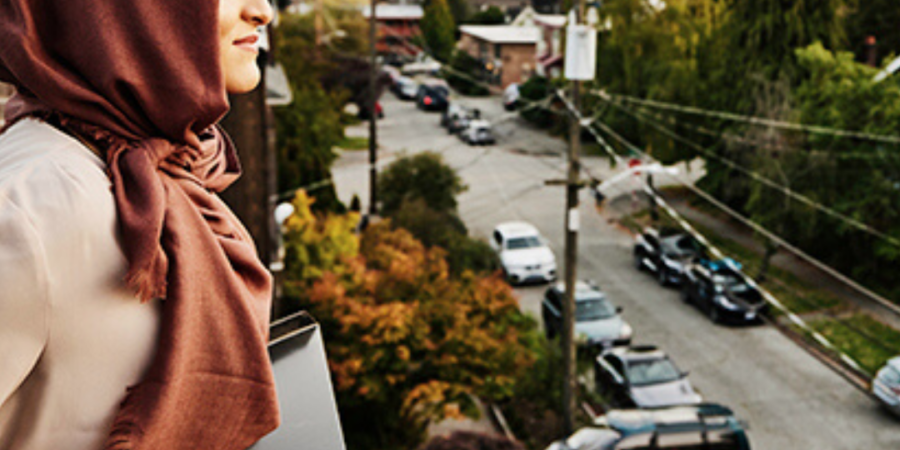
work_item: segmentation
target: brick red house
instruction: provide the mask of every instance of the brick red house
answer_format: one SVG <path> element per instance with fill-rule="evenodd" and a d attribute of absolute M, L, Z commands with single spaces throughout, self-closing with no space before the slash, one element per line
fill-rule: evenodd
<path fill-rule="evenodd" d="M 417 55 L 420 51 L 419 47 L 414 44 L 413 40 L 420 35 L 419 25 L 424 14 L 422 6 L 411 4 L 377 4 L 376 9 L 377 34 L 376 51 L 382 55 L 392 55 L 402 57 L 409 57 Z M 371 6 L 363 8 L 363 15 L 368 20 L 371 14 Z"/>
<path fill-rule="evenodd" d="M 459 27 L 461 35 L 457 47 L 483 63 L 487 71 L 492 74 L 491 83 L 504 88 L 511 83 L 521 83 L 527 80 L 535 72 L 537 61 L 537 45 L 542 36 L 539 28 L 507 25 L 493 25 L 487 26 L 463 25 Z"/>

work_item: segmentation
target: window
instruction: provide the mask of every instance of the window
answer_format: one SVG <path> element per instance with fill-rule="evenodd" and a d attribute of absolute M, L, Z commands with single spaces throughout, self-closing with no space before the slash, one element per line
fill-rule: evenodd
<path fill-rule="evenodd" d="M 541 242 L 539 238 L 535 236 L 525 236 L 527 237 L 512 238 L 507 241 L 506 248 L 510 250 L 526 249 L 530 248 L 534 248 L 542 246 Z"/>
<path fill-rule="evenodd" d="M 707 429 L 707 440 L 708 450 L 736 450 L 740 448 L 734 431 L 727 427 L 711 429 Z"/>
<path fill-rule="evenodd" d="M 501 58 L 502 52 L 502 46 L 499 44 L 494 44 L 494 57 L 497 58 Z"/>
<path fill-rule="evenodd" d="M 670 450 L 700 450 L 705 448 L 703 436 L 699 430 L 670 430 L 660 432 L 657 436 L 657 448 L 661 450 L 663 449 Z"/>
<path fill-rule="evenodd" d="M 603 358 L 620 376 L 624 376 L 624 366 L 620 359 L 612 355 L 608 355 Z"/>
<path fill-rule="evenodd" d="M 681 373 L 673 363 L 667 358 L 659 358 L 657 359 L 646 359 L 629 361 L 628 366 L 628 377 L 631 384 L 638 386 L 665 383 L 677 380 L 681 377 Z"/>
<path fill-rule="evenodd" d="M 616 314 L 615 310 L 610 303 L 603 298 L 594 298 L 592 299 L 581 299 L 576 302 L 576 321 L 581 322 L 598 320 L 611 318 Z"/>
<path fill-rule="evenodd" d="M 656 237 L 652 235 L 648 234 L 643 234 L 645 240 L 654 250 L 658 250 L 660 246 L 658 241 Z"/>

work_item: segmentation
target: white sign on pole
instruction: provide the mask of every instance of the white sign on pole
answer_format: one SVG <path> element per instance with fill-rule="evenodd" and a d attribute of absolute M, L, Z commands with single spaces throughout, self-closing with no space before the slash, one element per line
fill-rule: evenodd
<path fill-rule="evenodd" d="M 565 78 L 572 80 L 591 80 L 595 79 L 596 63 L 597 33 L 595 29 L 588 25 L 574 25 L 570 23 L 567 27 L 565 58 Z"/>

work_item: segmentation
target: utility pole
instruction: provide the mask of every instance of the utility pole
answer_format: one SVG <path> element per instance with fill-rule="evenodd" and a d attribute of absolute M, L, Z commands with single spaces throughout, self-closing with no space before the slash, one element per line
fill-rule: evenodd
<path fill-rule="evenodd" d="M 320 46 L 324 40 L 322 38 L 324 29 L 323 24 L 323 0 L 315 0 L 314 11 L 314 19 L 315 41 L 315 46 Z"/>
<path fill-rule="evenodd" d="M 580 124 L 581 92 L 581 80 L 572 80 L 572 104 L 575 111 L 570 114 L 569 135 L 569 161 L 566 192 L 565 239 L 565 264 L 564 273 L 565 291 L 563 339 L 565 382 L 563 393 L 564 422 L 566 436 L 574 432 L 574 416 L 576 409 L 576 365 L 577 351 L 574 334 L 575 310 L 575 293 L 577 274 L 577 249 L 579 221 L 579 191 L 581 183 L 579 178 L 580 164 L 579 160 L 581 128 Z M 585 0 L 579 0 L 576 22 L 581 23 L 585 14 Z"/>
<path fill-rule="evenodd" d="M 377 113 L 376 109 L 377 99 L 377 84 L 378 74 L 376 44 L 376 10 L 377 0 L 371 0 L 371 8 L 369 21 L 370 31 L 370 56 L 369 101 L 368 109 L 369 119 L 369 153 L 370 177 L 369 215 L 373 216 L 377 215 Z"/>

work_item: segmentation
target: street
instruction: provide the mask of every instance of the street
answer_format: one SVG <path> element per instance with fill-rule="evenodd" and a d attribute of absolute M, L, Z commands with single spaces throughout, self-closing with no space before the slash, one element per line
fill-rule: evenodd
<path fill-rule="evenodd" d="M 634 344 L 655 344 L 668 352 L 682 369 L 690 371 L 691 380 L 707 401 L 720 403 L 733 409 L 740 419 L 748 422 L 753 449 L 786 450 L 790 449 L 843 450 L 885 448 L 900 448 L 900 422 L 883 411 L 876 403 L 770 326 L 734 327 L 717 326 L 695 309 L 682 303 L 676 290 L 661 288 L 652 276 L 633 269 L 630 235 L 610 221 L 613 211 L 597 212 L 588 193 L 582 191 L 578 278 L 595 280 L 613 303 L 624 308 L 624 317 L 634 328 Z M 544 180 L 564 178 L 564 142 L 523 125 L 515 116 L 496 124 L 497 146 L 471 148 L 439 126 L 439 114 L 416 111 L 414 103 L 398 101 L 392 94 L 382 97 L 386 118 L 379 122 L 380 164 L 387 164 L 398 155 L 429 150 L 440 152 L 448 163 L 457 170 L 469 189 L 459 197 L 459 212 L 473 236 L 486 239 L 495 225 L 508 220 L 524 220 L 536 225 L 549 240 L 558 262 L 562 262 L 564 195 L 563 186 L 544 186 Z M 339 196 L 346 204 L 355 193 L 365 204 L 368 199 L 368 156 L 365 151 L 345 152 L 332 169 Z M 540 300 L 546 285 L 516 288 L 522 310 L 540 317 Z M 504 115 L 497 98 L 464 100 L 464 104 L 479 105 L 488 121 Z M 584 164 L 596 173 L 610 173 L 605 160 L 585 157 Z M 364 137 L 365 124 L 347 130 Z"/>

